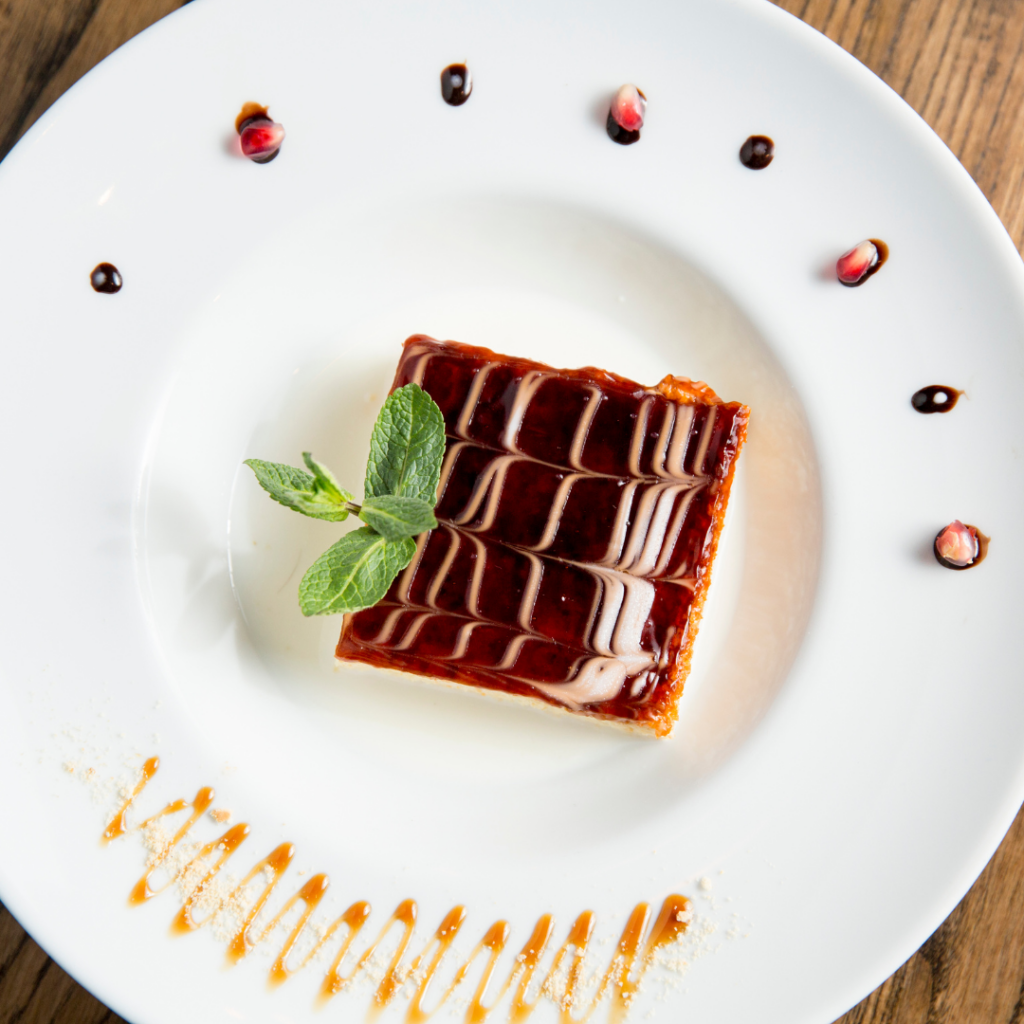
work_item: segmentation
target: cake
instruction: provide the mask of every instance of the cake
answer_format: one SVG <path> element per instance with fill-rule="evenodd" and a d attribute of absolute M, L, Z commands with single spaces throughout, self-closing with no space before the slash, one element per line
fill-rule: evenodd
<path fill-rule="evenodd" d="M 435 512 L 439 527 L 418 537 L 415 556 L 377 605 L 345 616 L 336 655 L 341 662 L 359 662 L 614 723 L 661 737 L 671 733 L 686 678 L 739 453 L 745 439 L 749 410 L 741 404 L 724 402 L 705 384 L 673 375 L 648 388 L 601 369 L 558 370 L 540 363 L 417 335 L 406 340 L 392 389 L 416 382 L 436 401 L 445 419 L 446 446 Z"/>

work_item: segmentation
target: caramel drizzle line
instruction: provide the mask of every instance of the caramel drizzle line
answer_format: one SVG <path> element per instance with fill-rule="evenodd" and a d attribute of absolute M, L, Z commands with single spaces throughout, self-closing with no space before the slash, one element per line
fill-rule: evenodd
<path fill-rule="evenodd" d="M 464 907 L 460 905 L 449 911 L 424 949 L 413 962 L 409 973 L 414 975 L 432 947 L 436 945 L 433 956 L 422 977 L 412 997 L 406 1016 L 406 1024 L 423 1024 L 431 1014 L 422 1010 L 422 1003 L 429 985 L 443 958 L 448 951 L 462 926 L 466 915 Z M 442 996 L 435 1010 L 441 1007 L 452 990 L 452 985 Z"/>
<path fill-rule="evenodd" d="M 296 967 L 288 967 L 287 960 L 331 883 L 325 874 L 316 874 L 291 896 L 258 936 L 252 937 L 253 924 L 294 857 L 294 845 L 284 842 L 251 869 L 223 902 L 237 898 L 256 877 L 268 868 L 272 875 L 228 946 L 228 962 L 235 963 L 272 934 L 299 901 L 305 905 L 270 969 L 268 982 L 277 986 L 308 964 L 345 924 L 347 932 L 320 988 L 321 1004 L 345 989 L 368 964 L 396 922 L 402 925 L 401 936 L 372 1000 L 371 1020 L 386 1008 L 411 975 L 417 982 L 405 1018 L 406 1024 L 424 1024 L 465 980 L 476 959 L 486 950 L 488 957 L 465 1017 L 465 1024 L 482 1024 L 515 985 L 508 1018 L 510 1024 L 524 1024 L 545 994 L 559 1005 L 561 1024 L 585 1024 L 602 1001 L 611 994 L 610 1024 L 621 1024 L 658 949 L 676 940 L 686 929 L 689 901 L 681 895 L 667 896 L 649 932 L 650 906 L 640 902 L 630 914 L 611 962 L 588 1006 L 574 1017 L 584 976 L 585 955 L 594 929 L 595 914 L 588 910 L 578 916 L 543 981 L 529 994 L 554 930 L 552 915 L 542 914 L 514 963 L 512 971 L 488 1005 L 484 1005 L 499 959 L 511 932 L 507 921 L 494 922 L 457 971 L 432 1011 L 423 1010 L 423 1002 L 435 974 L 462 927 L 467 913 L 462 905 L 452 908 L 407 970 L 402 967 L 419 913 L 412 899 L 402 901 L 346 977 L 340 968 L 372 910 L 366 901 L 355 902 L 335 920 Z M 204 846 L 182 871 L 216 854 L 216 861 L 190 893 L 171 925 L 174 932 L 195 931 L 212 918 L 217 908 L 198 922 L 192 910 L 227 860 L 249 836 L 249 825 L 239 824 Z M 155 890 L 148 885 L 151 876 L 214 800 L 213 788 L 203 787 L 191 805 L 192 813 L 133 889 L 130 902 L 141 903 L 167 888 L 174 879 Z M 126 813 L 160 766 L 157 757 L 145 762 L 140 780 L 103 833 L 105 841 L 126 833 Z M 189 808 L 186 800 L 176 800 L 140 824 L 140 831 L 166 815 Z M 565 986 L 557 990 L 564 968 Z"/>
<path fill-rule="evenodd" d="M 445 995 L 445 1000 L 464 979 L 477 956 L 486 948 L 489 952 L 488 960 L 467 1011 L 466 1024 L 480 1024 L 489 1012 L 489 1008 L 484 1008 L 482 1001 L 496 966 L 497 961 L 507 942 L 510 932 L 510 927 L 506 921 L 500 920 L 491 926 L 471 953 L 469 957 L 456 974 Z"/>
<path fill-rule="evenodd" d="M 192 812 L 163 851 L 152 860 L 147 871 L 132 889 L 129 895 L 129 904 L 141 904 L 166 889 L 174 879 L 170 877 L 163 885 L 155 889 L 151 887 L 150 881 L 154 872 L 163 865 L 173 850 L 185 837 L 197 821 L 213 802 L 215 791 L 210 787 L 203 787 L 198 792 L 191 804 Z M 144 830 L 161 818 L 180 811 L 190 806 L 187 801 L 179 799 L 168 804 L 161 811 L 141 823 L 140 830 Z M 120 813 L 126 813 L 131 800 Z M 143 786 L 153 774 L 148 777 L 144 777 Z M 141 791 L 141 786 L 136 788 L 136 792 Z"/>
<path fill-rule="evenodd" d="M 296 971 L 305 966 L 315 949 L 294 969 L 287 967 L 287 959 L 300 935 L 307 925 L 310 918 L 329 887 L 329 877 L 325 874 L 321 873 L 314 876 L 301 887 L 299 891 L 290 897 L 265 930 L 261 938 L 269 936 L 296 903 L 301 900 L 305 905 L 303 911 L 286 940 L 279 954 L 270 969 L 270 983 L 275 986 L 284 982 Z M 369 912 L 369 904 L 360 904 L 366 908 L 364 918 Z"/>
<path fill-rule="evenodd" d="M 328 940 L 340 923 L 349 924 L 349 933 L 326 974 L 320 990 L 320 1003 L 325 1002 L 346 988 L 372 958 L 381 943 L 390 931 L 393 924 L 399 922 L 403 927 L 403 932 L 386 972 L 375 993 L 371 1016 L 375 1016 L 388 1003 L 404 982 L 404 975 L 400 976 L 400 965 L 411 939 L 418 912 L 416 902 L 410 899 L 402 902 L 383 926 L 374 941 L 363 953 L 348 975 L 344 977 L 339 971 L 351 944 L 371 911 L 368 903 L 353 904 L 331 927 L 319 945 L 314 949 L 314 953 Z"/>
<path fill-rule="evenodd" d="M 124 834 L 126 830 L 126 814 L 132 803 L 159 768 L 159 757 L 151 757 L 143 765 L 141 776 L 133 790 L 117 813 L 104 831 L 102 838 L 104 844 Z"/>
<path fill-rule="evenodd" d="M 526 1020 L 541 997 L 540 985 L 533 1001 L 527 1001 L 527 993 L 540 960 L 548 946 L 553 928 L 552 915 L 543 915 L 538 921 L 530 938 L 517 957 L 514 969 L 488 1007 L 483 1002 L 499 958 L 508 940 L 510 929 L 508 922 L 500 920 L 492 925 L 458 970 L 433 1011 L 426 1013 L 421 1008 L 423 994 L 464 919 L 463 907 L 455 907 L 447 916 L 431 941 L 439 942 L 434 958 L 420 982 L 406 1016 L 406 1024 L 421 1024 L 440 1008 L 465 979 L 477 957 L 486 949 L 489 955 L 465 1017 L 466 1024 L 481 1024 L 506 995 L 511 987 L 518 982 L 509 1017 L 511 1024 Z M 411 967 L 415 971 L 421 957 Z"/>
<path fill-rule="evenodd" d="M 539 918 L 530 937 L 517 957 L 515 968 L 493 1001 L 490 1008 L 483 1008 L 482 1001 L 486 988 L 482 979 L 480 988 L 470 1010 L 474 1010 L 474 1004 L 480 1006 L 474 1024 L 482 1024 L 486 1017 L 501 1001 L 510 987 L 518 981 L 516 991 L 512 999 L 509 1019 L 511 1024 L 519 1024 L 528 1018 L 540 1000 L 543 990 L 543 983 L 539 985 L 533 999 L 528 1001 L 527 995 L 540 962 L 549 944 L 554 927 L 553 916 L 547 913 Z"/>
<path fill-rule="evenodd" d="M 364 967 L 394 922 L 400 922 L 403 926 L 403 932 L 384 977 L 374 995 L 374 1003 L 371 1009 L 371 1015 L 376 1015 L 372 1011 L 383 1009 L 402 985 L 399 979 L 399 968 L 411 939 L 418 913 L 417 905 L 414 900 L 408 899 L 402 902 L 385 925 L 374 944 L 365 952 L 357 963 L 355 973 Z"/>
<path fill-rule="evenodd" d="M 355 970 L 346 979 L 340 975 L 340 967 L 351 945 L 361 930 L 371 911 L 371 905 L 363 900 L 351 905 L 328 929 L 321 940 L 300 967 L 304 967 L 311 957 L 332 938 L 337 929 L 343 924 L 349 929 L 335 958 L 326 974 L 321 988 L 320 1001 L 324 1002 L 341 991 L 354 978 Z"/>
<path fill-rule="evenodd" d="M 248 836 L 251 828 L 243 822 L 232 827 L 218 839 L 205 845 L 182 871 L 187 871 L 193 864 L 205 862 L 207 858 L 216 852 L 218 856 L 213 866 L 203 877 L 187 898 L 172 922 L 171 931 L 177 933 L 186 933 L 200 927 L 203 922 L 196 922 L 193 913 L 193 909 L 227 860 Z"/>
<path fill-rule="evenodd" d="M 240 928 L 228 945 L 227 958 L 230 963 L 236 963 L 246 955 L 258 941 L 266 936 L 266 931 L 256 940 L 251 935 L 253 923 L 267 901 L 294 857 L 294 846 L 290 843 L 282 843 L 266 857 L 254 866 L 232 893 L 230 899 L 242 893 L 253 879 L 267 868 L 271 873 L 271 878 L 247 914 Z"/>

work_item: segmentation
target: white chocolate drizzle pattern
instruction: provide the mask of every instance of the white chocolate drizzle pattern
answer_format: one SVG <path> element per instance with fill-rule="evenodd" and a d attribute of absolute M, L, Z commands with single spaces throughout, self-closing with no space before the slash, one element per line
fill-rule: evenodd
<path fill-rule="evenodd" d="M 504 653 L 496 662 L 478 669 L 523 683 L 574 710 L 616 698 L 628 684 L 631 697 L 641 693 L 650 674 L 664 668 L 668 644 L 653 649 L 643 635 L 655 598 L 654 580 L 680 585 L 693 592 L 696 581 L 693 559 L 680 556 L 676 548 L 695 498 L 715 482 L 704 469 L 719 413 L 715 404 L 702 405 L 703 421 L 696 423 L 697 406 L 650 393 L 639 402 L 625 455 L 626 474 L 600 472 L 586 465 L 586 443 L 605 396 L 597 385 L 580 385 L 577 396 L 582 400 L 562 461 L 539 459 L 536 451 L 524 451 L 521 436 L 533 402 L 548 382 L 559 378 L 555 371 L 529 369 L 503 393 L 504 425 L 488 445 L 473 428 L 482 397 L 501 363 L 493 361 L 477 366 L 451 429 L 440 478 L 438 516 L 448 548 L 442 559 L 427 570 L 429 583 L 415 599 L 415 584 L 428 550 L 428 535 L 420 536 L 415 554 L 396 587 L 397 598 L 379 629 L 359 643 L 389 651 L 409 651 L 423 630 L 447 621 L 450 648 L 423 660 L 458 661 L 465 657 L 480 628 L 506 629 Z M 590 577 L 592 593 L 588 623 L 565 678 L 549 681 L 516 673 L 516 665 L 528 645 L 567 644 L 536 629 L 533 615 L 546 573 L 555 562 L 573 567 Z M 592 559 L 567 555 L 560 533 L 567 508 L 579 486 L 603 486 L 603 500 L 612 502 L 607 543 Z M 528 566 L 514 622 L 491 619 L 481 607 L 481 595 L 496 543 L 512 549 Z M 509 475 L 528 466 L 548 480 L 551 490 L 540 533 L 528 542 L 498 536 L 497 521 L 507 519 L 518 498 Z M 472 558 L 473 572 L 460 606 L 438 603 L 460 557 Z M 404 355 L 406 378 L 422 385 L 437 348 L 413 341 Z M 444 504 L 448 487 L 464 457 L 475 461 L 460 477 L 474 480 L 469 495 L 456 508 Z"/>

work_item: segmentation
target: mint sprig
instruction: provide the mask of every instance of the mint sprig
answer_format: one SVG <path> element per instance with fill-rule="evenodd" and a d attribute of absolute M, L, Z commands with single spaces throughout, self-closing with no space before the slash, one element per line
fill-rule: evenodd
<path fill-rule="evenodd" d="M 340 522 L 355 513 L 366 525 L 346 534 L 319 557 L 306 572 L 299 586 L 299 605 L 304 616 L 360 611 L 379 602 L 399 572 L 409 564 L 416 550 L 414 537 L 438 525 L 433 513 L 445 444 L 443 415 L 434 401 L 416 384 L 408 384 L 388 396 L 374 426 L 364 486 L 365 498 L 361 506 L 353 501 L 353 495 L 341 488 L 330 471 L 307 452 L 302 455 L 309 472 L 285 465 L 256 459 L 245 460 L 260 484 L 274 500 L 311 518 Z"/>

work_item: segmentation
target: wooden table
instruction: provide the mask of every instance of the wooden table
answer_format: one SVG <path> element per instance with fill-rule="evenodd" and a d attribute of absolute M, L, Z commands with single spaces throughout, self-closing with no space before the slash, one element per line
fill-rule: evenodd
<path fill-rule="evenodd" d="M 1024 241 L 1024 0 L 780 0 L 780 5 L 843 45 L 902 95 L 938 132 L 983 189 L 1020 250 Z M 1024 815 L 1022 811 L 982 876 L 938 931 L 888 981 L 842 1019 L 843 1024 L 1019 1024 L 1024 1023 Z M 41 113 L 82 75 L 117 46 L 181 4 L 181 0 L 0 0 L 0 160 Z M 91 1024 L 121 1020 L 55 965 L 0 904 L 0 1024 Z"/>

